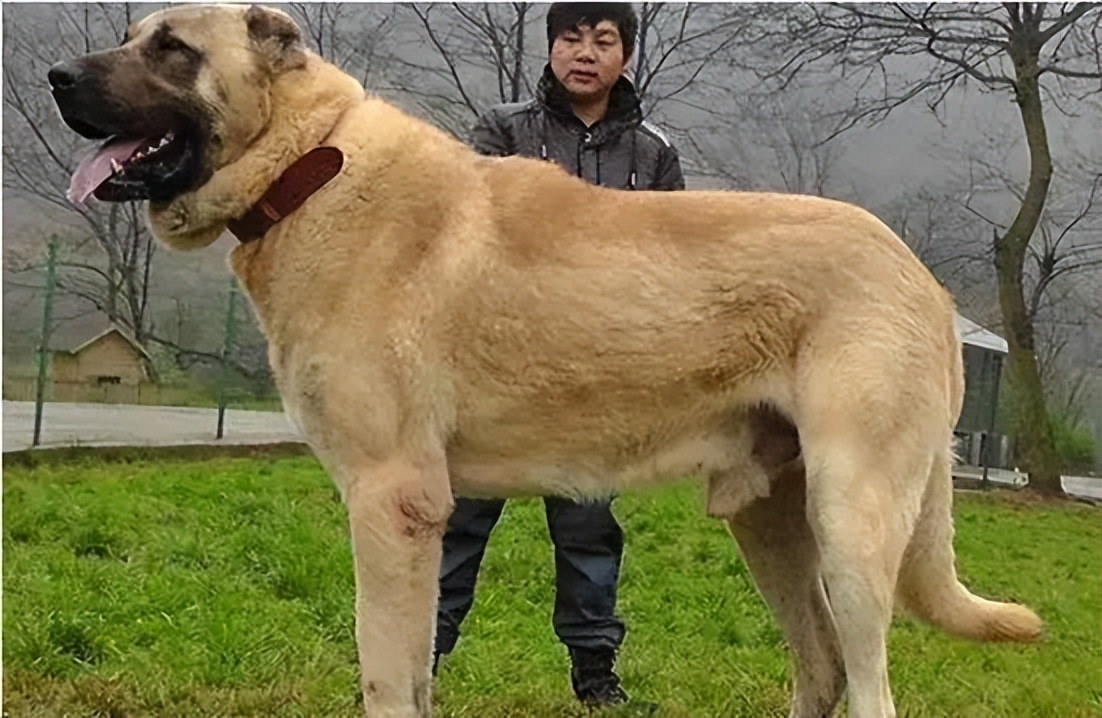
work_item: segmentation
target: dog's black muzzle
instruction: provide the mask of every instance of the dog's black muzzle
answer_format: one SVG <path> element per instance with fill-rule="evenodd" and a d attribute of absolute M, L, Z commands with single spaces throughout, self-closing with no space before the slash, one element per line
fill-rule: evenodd
<path fill-rule="evenodd" d="M 86 139 L 100 140 L 106 138 L 113 134 L 110 120 L 103 116 L 106 106 L 102 85 L 93 73 L 88 72 L 80 60 L 57 63 L 49 69 L 47 75 L 52 95 L 64 122 L 73 130 Z"/>

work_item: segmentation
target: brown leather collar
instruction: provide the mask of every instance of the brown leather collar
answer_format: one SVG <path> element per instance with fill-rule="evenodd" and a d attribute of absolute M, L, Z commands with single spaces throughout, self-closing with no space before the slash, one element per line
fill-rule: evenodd
<path fill-rule="evenodd" d="M 343 153 L 335 147 L 316 147 L 290 165 L 257 202 L 244 216 L 227 224 L 227 228 L 242 244 L 259 239 L 265 235 L 269 229 L 296 209 L 310 196 L 338 174 L 343 166 Z"/>

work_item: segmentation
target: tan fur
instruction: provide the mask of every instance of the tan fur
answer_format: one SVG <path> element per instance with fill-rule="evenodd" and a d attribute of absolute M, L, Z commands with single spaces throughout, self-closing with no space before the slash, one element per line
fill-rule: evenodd
<path fill-rule="evenodd" d="M 151 208 L 152 227 L 163 242 L 178 249 L 206 246 L 254 202 L 291 161 L 318 143 L 339 147 L 347 156 L 342 174 L 260 240 L 234 249 L 231 266 L 246 288 L 270 345 L 271 363 L 286 407 L 341 490 L 348 507 L 357 578 L 357 633 L 366 714 L 373 717 L 429 716 L 429 662 L 440 542 L 453 493 L 502 496 L 547 493 L 597 495 L 696 473 L 709 481 L 709 513 L 726 518 L 798 658 L 791 716 L 828 716 L 848 682 L 849 716 L 893 716 L 884 640 L 897 588 L 904 603 L 929 621 L 970 638 L 1036 638 L 1041 623 L 1028 609 L 976 599 L 957 583 L 951 541 L 949 451 L 963 384 L 951 298 L 885 224 L 855 206 L 811 197 L 729 192 L 631 193 L 591 186 L 544 162 L 480 157 L 453 138 L 364 92 L 353 79 L 287 40 L 284 16 L 246 21 L 247 8 L 187 6 L 152 15 L 138 29 L 168 22 L 206 50 L 209 60 L 196 84 L 213 107 L 221 148 L 209 157 L 210 180 L 194 192 Z M 268 26 L 284 33 L 275 39 L 255 36 Z"/>

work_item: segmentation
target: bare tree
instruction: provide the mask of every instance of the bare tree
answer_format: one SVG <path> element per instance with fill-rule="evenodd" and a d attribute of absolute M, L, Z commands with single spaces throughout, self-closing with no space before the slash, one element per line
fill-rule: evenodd
<path fill-rule="evenodd" d="M 1071 149 L 1054 158 L 1065 170 L 1053 177 L 1044 208 L 1022 267 L 1022 286 L 1026 310 L 1034 329 L 1038 368 L 1046 404 L 1054 415 L 1074 424 L 1082 415 L 1081 402 L 1085 400 L 1087 359 L 1098 353 L 1084 344 L 1084 338 L 1097 334 L 1100 324 L 1096 314 L 1102 306 L 1102 297 L 1095 291 L 1097 274 L 1102 268 L 1102 213 L 1099 206 L 1102 187 L 1102 146 L 1081 142 L 1067 142 Z M 986 254 L 991 256 L 999 238 L 1009 229 L 1008 205 L 1024 201 L 1024 192 L 1010 157 L 1017 145 L 992 134 L 978 151 L 960 151 L 967 159 L 969 186 L 958 193 L 961 205 L 972 220 L 971 234 L 978 230 L 991 237 Z"/>
<path fill-rule="evenodd" d="M 848 196 L 853 191 L 844 181 L 840 167 L 846 148 L 845 138 L 831 135 L 820 118 L 830 112 L 822 99 L 799 98 L 796 93 L 779 93 L 772 96 L 749 96 L 741 98 L 729 108 L 701 118 L 696 125 L 683 133 L 683 138 L 699 160 L 698 173 L 723 180 L 727 185 L 741 189 L 755 189 L 838 197 Z"/>
<path fill-rule="evenodd" d="M 394 25 L 395 8 L 387 5 L 364 5 L 339 2 L 292 2 L 289 7 L 290 13 L 300 25 L 306 42 L 309 48 L 330 62 L 354 76 L 361 77 L 361 83 L 367 86 L 371 81 L 378 65 L 378 51 L 381 41 Z"/>
<path fill-rule="evenodd" d="M 643 101 L 645 113 L 665 105 L 685 103 L 699 108 L 702 96 L 709 90 L 721 95 L 731 93 L 729 60 L 746 37 L 752 14 L 737 5 L 714 5 L 706 3 L 657 3 L 641 3 L 639 31 L 634 59 L 634 82 Z"/>
<path fill-rule="evenodd" d="M 940 181 L 909 189 L 881 210 L 880 215 L 938 278 L 958 296 L 958 303 L 967 304 L 972 318 L 984 324 L 991 324 L 988 309 L 977 294 L 993 289 L 993 284 L 987 280 L 990 273 L 989 229 L 964 210 L 960 197 L 967 195 L 969 188 Z"/>
<path fill-rule="evenodd" d="M 1102 214 L 1098 210 L 1102 171 L 1097 171 L 1090 184 L 1076 183 L 1055 189 L 1038 229 L 1040 237 L 1030 245 L 1025 280 L 1028 310 L 1037 330 L 1038 363 L 1046 404 L 1053 416 L 1073 427 L 1081 423 L 1092 377 L 1096 377 L 1102 364 L 1098 358 L 1098 346 L 1090 344 L 1088 337 L 1096 334 L 1099 323 L 1097 314 L 1102 306 L 1097 280 L 1102 266 Z"/>
<path fill-rule="evenodd" d="M 773 157 L 784 187 L 790 192 L 826 196 L 831 183 L 835 180 L 836 166 L 844 150 L 844 143 L 838 138 L 827 140 L 818 136 L 817 130 L 820 125 L 817 111 L 804 109 L 793 111 L 778 104 L 771 104 L 767 106 L 766 124 L 779 130 L 775 134 L 763 133 L 763 137 Z"/>
<path fill-rule="evenodd" d="M 1098 375 L 1102 362 L 1096 360 L 1085 366 L 1079 362 L 1069 361 L 1068 356 L 1077 332 L 1081 332 L 1082 322 L 1077 316 L 1065 321 L 1050 321 L 1038 327 L 1039 365 L 1045 389 L 1046 404 L 1053 417 L 1071 427 L 1081 426 L 1086 416 L 1086 407 L 1092 387 L 1091 383 Z"/>
<path fill-rule="evenodd" d="M 1058 293 L 1058 285 L 1061 281 L 1085 275 L 1095 278 L 1102 267 L 1102 244 L 1098 210 L 1099 190 L 1102 180 L 1102 174 L 1092 182 L 1079 206 L 1058 206 L 1047 212 L 1037 229 L 1041 239 L 1032 243 L 1028 249 L 1028 264 L 1025 282 L 1028 315 L 1036 321 L 1047 305 L 1064 304 L 1065 293 Z"/>
<path fill-rule="evenodd" d="M 534 68 L 539 58 L 531 52 L 536 15 L 532 3 L 524 2 L 474 4 L 458 3 L 401 5 L 402 22 L 394 34 L 388 61 L 388 81 L 403 94 L 414 99 L 431 119 L 457 136 L 463 136 L 475 116 L 490 103 L 517 101 L 531 94 Z"/>
<path fill-rule="evenodd" d="M 994 239 L 993 254 L 1003 326 L 1009 346 L 1008 369 L 1011 391 L 1011 428 L 1021 466 L 1030 474 L 1033 489 L 1047 493 L 1062 493 L 1059 463 L 1046 409 L 1035 347 L 1035 334 L 1024 277 L 1031 242 L 1042 217 L 1054 169 L 1044 111 L 1046 105 L 1063 112 L 1101 88 L 1099 6 L 1093 3 L 935 4 L 800 5 L 787 14 L 783 22 L 761 23 L 756 40 L 785 59 L 779 66 L 762 67 L 762 77 L 785 85 L 807 70 L 830 64 L 859 95 L 853 110 L 836 119 L 838 133 L 865 121 L 882 121 L 895 107 L 920 98 L 936 111 L 953 89 L 972 83 L 985 91 L 1008 92 L 1015 102 L 1029 157 L 1029 173 L 1011 222 Z M 911 69 L 901 74 L 905 62 Z"/>

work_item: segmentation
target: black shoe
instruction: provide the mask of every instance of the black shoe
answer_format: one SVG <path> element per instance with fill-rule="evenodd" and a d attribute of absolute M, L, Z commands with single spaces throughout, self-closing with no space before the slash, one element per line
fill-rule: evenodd
<path fill-rule="evenodd" d="M 619 678 L 613 670 L 615 655 L 614 649 L 585 649 L 569 648 L 572 663 L 571 678 L 573 689 L 579 701 L 588 707 L 597 708 L 621 706 L 628 702 L 628 696 L 621 687 Z"/>

